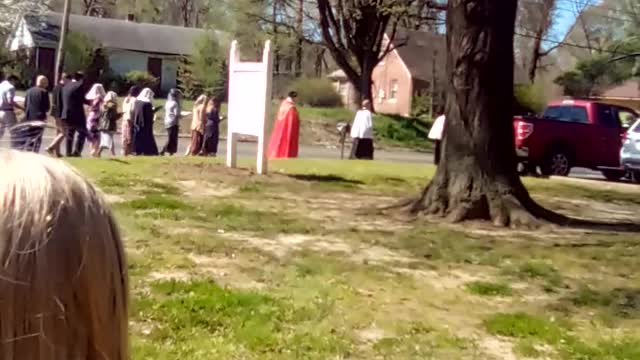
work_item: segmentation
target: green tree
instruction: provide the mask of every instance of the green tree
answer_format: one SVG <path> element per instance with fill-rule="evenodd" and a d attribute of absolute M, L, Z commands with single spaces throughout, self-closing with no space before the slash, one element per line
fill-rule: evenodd
<path fill-rule="evenodd" d="M 212 32 L 196 40 L 193 55 L 183 61 L 179 70 L 179 74 L 182 90 L 185 96 L 192 98 L 196 97 L 200 94 L 205 93 L 217 97 L 223 97 L 226 92 L 227 72 L 227 65 L 225 59 L 225 54 Z"/>
<path fill-rule="evenodd" d="M 86 71 L 90 67 L 94 60 L 94 56 L 96 52 L 97 46 L 95 41 L 87 35 L 79 32 L 70 32 L 67 36 L 65 50 L 65 71 L 69 72 Z"/>

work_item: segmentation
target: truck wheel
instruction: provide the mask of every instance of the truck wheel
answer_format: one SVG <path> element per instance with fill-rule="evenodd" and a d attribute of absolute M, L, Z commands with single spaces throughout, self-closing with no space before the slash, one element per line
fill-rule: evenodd
<path fill-rule="evenodd" d="M 619 170 L 602 170 L 601 172 L 604 177 L 609 181 L 618 181 L 624 177 L 625 175 L 625 171 Z"/>
<path fill-rule="evenodd" d="M 543 176 L 568 176 L 571 170 L 572 165 L 571 162 L 570 157 L 566 151 L 562 150 L 555 150 L 550 153 L 547 157 L 543 166 L 541 166 Z"/>

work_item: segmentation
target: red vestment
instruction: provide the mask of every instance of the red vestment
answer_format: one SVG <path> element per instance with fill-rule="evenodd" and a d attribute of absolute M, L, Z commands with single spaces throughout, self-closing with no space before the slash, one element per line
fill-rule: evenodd
<path fill-rule="evenodd" d="M 278 114 L 271 136 L 268 149 L 268 156 L 270 159 L 277 158 L 296 158 L 298 155 L 299 144 L 298 146 L 299 137 L 300 119 L 292 98 L 288 98 L 281 103 Z"/>

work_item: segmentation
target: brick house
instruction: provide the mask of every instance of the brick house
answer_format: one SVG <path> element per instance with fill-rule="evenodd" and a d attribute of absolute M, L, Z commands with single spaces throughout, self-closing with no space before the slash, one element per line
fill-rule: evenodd
<path fill-rule="evenodd" d="M 621 84 L 609 87 L 598 96 L 591 97 L 594 99 L 608 103 L 622 106 L 638 110 L 640 110 L 640 79 L 631 79 Z"/>
<path fill-rule="evenodd" d="M 375 68 L 372 76 L 373 84 L 373 92 L 376 112 L 407 116 L 411 114 L 414 100 L 420 95 L 433 95 L 434 104 L 442 104 L 444 100 L 444 93 L 446 81 L 446 35 L 420 31 L 402 31 L 397 34 L 394 41 L 397 45 Z M 338 91 L 342 95 L 344 104 L 351 105 L 358 96 L 342 70 L 337 70 L 328 76 Z M 514 73 L 516 83 L 523 83 L 527 81 L 525 73 L 517 67 Z M 387 42 L 389 37 L 384 36 Z"/>

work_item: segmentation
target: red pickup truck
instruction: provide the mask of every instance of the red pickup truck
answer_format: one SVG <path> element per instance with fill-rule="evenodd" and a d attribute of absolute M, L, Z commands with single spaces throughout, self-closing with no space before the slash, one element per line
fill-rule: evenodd
<path fill-rule="evenodd" d="M 620 164 L 620 153 L 622 142 L 626 129 L 624 120 L 638 116 L 636 112 L 627 108 L 598 102 L 578 100 L 564 100 L 550 103 L 541 117 L 518 116 L 514 118 L 513 124 L 515 136 L 516 152 L 520 163 L 528 169 L 535 169 L 539 167 L 543 175 L 567 176 L 573 167 L 583 167 L 601 171 L 607 179 L 617 180 L 625 176 Z"/>

